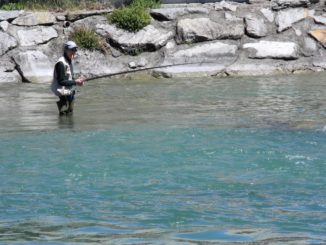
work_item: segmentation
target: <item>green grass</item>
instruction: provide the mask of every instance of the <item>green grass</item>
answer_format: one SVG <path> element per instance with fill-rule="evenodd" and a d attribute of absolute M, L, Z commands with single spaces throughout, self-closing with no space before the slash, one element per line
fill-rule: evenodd
<path fill-rule="evenodd" d="M 69 39 L 75 41 L 79 48 L 90 50 L 92 51 L 97 50 L 104 52 L 102 53 L 107 53 L 107 49 L 105 40 L 102 39 L 94 30 L 89 27 L 85 26 L 81 26 L 76 28 L 75 28 L 73 32 L 70 34 Z"/>
<path fill-rule="evenodd" d="M 100 9 L 106 6 L 105 4 L 101 4 L 99 1 L 95 0 L 22 0 L 17 3 L 14 3 L 0 4 L 0 9 L 7 10 L 19 10 L 23 9 L 30 10 L 50 10 L 48 9 L 55 11 L 74 10 L 83 9 Z"/>

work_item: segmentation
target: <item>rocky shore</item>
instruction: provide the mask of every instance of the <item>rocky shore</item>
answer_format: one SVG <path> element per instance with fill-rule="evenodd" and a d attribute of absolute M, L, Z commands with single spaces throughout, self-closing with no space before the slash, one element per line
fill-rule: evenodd
<path fill-rule="evenodd" d="M 183 77 L 265 75 L 284 73 L 317 72 L 326 70 L 326 9 L 325 0 L 252 0 L 248 3 L 222 2 L 199 4 L 164 5 L 160 8 L 149 10 L 152 17 L 151 24 L 136 33 L 126 32 L 109 23 L 104 15 L 112 10 L 61 13 L 14 11 L 0 11 L 0 82 L 24 82 L 49 83 L 52 78 L 53 66 L 62 53 L 62 44 L 67 40 L 70 33 L 78 26 L 88 26 L 95 29 L 96 33 L 105 38 L 110 52 L 80 50 L 75 66 L 76 72 L 89 78 L 131 74 L 131 78 L 140 75 L 148 75 L 158 77 Z"/>

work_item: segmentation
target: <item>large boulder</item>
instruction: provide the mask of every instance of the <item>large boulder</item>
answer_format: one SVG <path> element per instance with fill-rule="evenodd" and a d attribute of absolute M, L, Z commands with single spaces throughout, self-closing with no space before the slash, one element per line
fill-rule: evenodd
<path fill-rule="evenodd" d="M 49 12 L 27 12 L 22 15 L 16 18 L 12 23 L 12 24 L 22 26 L 28 26 L 43 25 L 54 24 L 56 21 L 56 19 L 54 15 Z"/>
<path fill-rule="evenodd" d="M 0 21 L 5 21 L 3 20 L 10 21 L 16 18 L 25 12 L 23 11 L 10 11 L 0 10 Z"/>
<path fill-rule="evenodd" d="M 4 54 L 9 50 L 16 47 L 18 45 L 17 40 L 13 37 L 9 35 L 6 33 L 0 31 L 0 56 Z"/>
<path fill-rule="evenodd" d="M 165 8 L 151 9 L 150 12 L 151 16 L 155 19 L 159 20 L 160 21 L 165 21 L 174 20 L 178 18 L 179 17 L 189 14 L 201 14 L 206 15 L 210 12 L 209 11 L 207 8 L 201 7 L 179 7 L 177 8 Z"/>
<path fill-rule="evenodd" d="M 21 77 L 17 71 L 15 69 L 15 63 L 8 59 L 1 59 L 0 62 L 0 83 L 6 83 L 17 82 L 21 82 Z"/>
<path fill-rule="evenodd" d="M 300 21 L 306 18 L 311 17 L 313 16 L 315 12 L 314 10 L 310 10 L 303 8 L 292 8 L 294 9 L 290 9 L 282 10 L 278 12 L 275 20 L 277 27 L 277 31 L 280 32 L 281 32 L 289 28 L 295 23 Z"/>
<path fill-rule="evenodd" d="M 164 64 L 177 64 L 199 62 L 208 62 L 217 61 L 217 59 L 224 57 L 234 57 L 238 49 L 237 45 L 224 43 L 225 42 L 214 41 L 216 42 L 210 42 L 202 44 L 197 44 L 193 46 L 184 48 L 176 51 L 172 49 L 168 51 L 166 59 L 165 58 Z"/>
<path fill-rule="evenodd" d="M 22 81 L 21 77 L 17 71 L 15 69 L 14 71 L 8 72 L 6 72 L 0 71 L 0 84 L 3 83 L 18 83 Z"/>
<path fill-rule="evenodd" d="M 207 18 L 189 18 L 185 19 L 177 21 L 177 38 L 180 43 L 189 43 L 207 41 L 221 39 L 239 39 L 243 36 L 244 32 L 244 26 L 242 22 L 228 21 L 215 22 Z"/>
<path fill-rule="evenodd" d="M 57 32 L 53 27 L 37 26 L 33 28 L 13 27 L 11 27 L 9 31 L 13 36 L 16 36 L 21 46 L 31 46 L 45 43 L 49 41 L 54 38 L 58 37 L 58 33 Z"/>
<path fill-rule="evenodd" d="M 313 30 L 309 32 L 309 36 L 310 35 L 323 45 L 324 48 L 326 48 L 326 29 L 315 29 L 317 30 Z"/>
<path fill-rule="evenodd" d="M 96 27 L 96 32 L 105 37 L 109 39 L 111 44 L 126 53 L 132 54 L 136 54 L 143 51 L 155 51 L 166 45 L 169 39 L 173 38 L 174 34 L 172 31 L 169 31 L 162 28 L 158 28 L 152 25 L 147 26 L 141 30 L 135 33 L 122 30 L 117 28 L 113 25 L 103 24 L 97 24 Z"/>
<path fill-rule="evenodd" d="M 265 23 L 264 19 L 259 17 L 252 14 L 250 14 L 245 17 L 246 31 L 246 32 L 248 35 L 249 36 L 257 38 L 266 36 L 268 33 L 268 29 L 266 24 Z"/>
<path fill-rule="evenodd" d="M 40 51 L 28 50 L 30 51 L 21 52 L 14 56 L 14 59 L 23 76 L 23 80 L 27 82 L 40 83 L 51 83 L 53 76 L 53 65 L 45 54 Z"/>
<path fill-rule="evenodd" d="M 249 57 L 252 58 L 257 58 L 261 59 L 263 58 L 284 59 L 297 59 L 299 56 L 299 47 L 296 43 L 292 42 L 288 42 L 266 41 L 259 41 L 261 42 L 253 43 L 247 43 L 243 45 L 243 49 L 249 50 Z"/>

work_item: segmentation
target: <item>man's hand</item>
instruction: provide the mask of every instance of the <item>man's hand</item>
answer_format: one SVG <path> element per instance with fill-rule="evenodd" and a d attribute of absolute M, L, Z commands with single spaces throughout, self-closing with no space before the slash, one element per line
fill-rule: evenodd
<path fill-rule="evenodd" d="M 75 79 L 76 85 L 81 86 L 83 86 L 84 82 L 85 82 L 84 79 L 78 78 L 80 79 L 76 79 L 76 81 Z"/>

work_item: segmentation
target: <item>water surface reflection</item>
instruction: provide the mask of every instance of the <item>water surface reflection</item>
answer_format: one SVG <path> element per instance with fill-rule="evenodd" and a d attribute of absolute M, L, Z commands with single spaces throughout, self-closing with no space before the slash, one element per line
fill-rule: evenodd
<path fill-rule="evenodd" d="M 325 124 L 326 104 L 323 95 L 326 91 L 324 84 L 324 73 L 310 75 L 292 76 L 241 78 L 205 78 L 199 79 L 135 81 L 115 80 L 101 80 L 89 82 L 78 92 L 75 112 L 72 117 L 59 117 L 55 103 L 56 97 L 51 94 L 47 85 L 33 84 L 24 84 L 16 85 L 2 84 L 0 92 L 0 112 L 2 116 L 0 120 L 0 132 L 39 130 L 49 130 L 69 128 L 80 129 L 101 129 L 119 126 L 130 126 L 151 124 L 159 126 L 164 125 L 174 127 L 266 127 L 322 128 Z"/>

